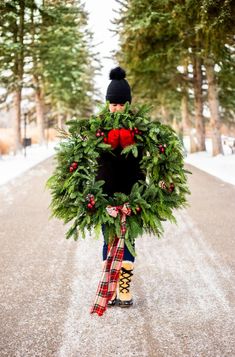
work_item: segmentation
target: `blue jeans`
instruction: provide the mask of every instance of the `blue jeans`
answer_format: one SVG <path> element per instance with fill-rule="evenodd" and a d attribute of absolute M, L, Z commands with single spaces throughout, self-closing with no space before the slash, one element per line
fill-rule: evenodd
<path fill-rule="evenodd" d="M 135 257 L 130 253 L 126 245 L 124 245 L 124 253 L 123 260 L 125 261 L 129 261 L 133 262 L 135 261 Z M 104 239 L 103 250 L 103 261 L 107 259 L 108 250 L 108 246 L 106 242 L 105 241 Z M 102 225 L 102 230 L 104 236 L 105 225 Z M 135 245 L 133 245 L 133 248 L 135 248 Z"/>

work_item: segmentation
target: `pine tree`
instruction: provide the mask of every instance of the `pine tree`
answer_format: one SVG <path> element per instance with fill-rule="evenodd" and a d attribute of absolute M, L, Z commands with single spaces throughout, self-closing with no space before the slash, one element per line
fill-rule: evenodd
<path fill-rule="evenodd" d="M 46 1 L 41 9 L 42 19 L 41 29 L 38 41 L 40 63 L 42 67 L 42 78 L 45 89 L 45 95 L 48 96 L 57 109 L 58 114 L 63 114 L 65 111 L 73 114 L 82 115 L 90 113 L 93 107 L 94 103 L 92 96 L 94 89 L 93 77 L 95 68 L 91 65 L 92 55 L 89 45 L 91 34 L 86 30 L 87 22 L 87 15 L 81 3 L 77 1 L 72 1 L 68 3 L 64 1 L 59 1 L 57 7 Z"/>
<path fill-rule="evenodd" d="M 204 37 L 203 55 L 206 72 L 208 87 L 208 101 L 211 117 L 210 121 L 212 133 L 213 155 L 219 154 L 223 152 L 220 134 L 221 120 L 220 111 L 219 92 L 220 84 L 218 81 L 219 77 L 215 69 L 216 64 L 219 64 L 222 68 L 229 58 L 230 64 L 235 63 L 228 46 L 234 46 L 233 40 L 234 34 L 233 29 L 235 25 L 235 3 L 231 0 L 216 1 L 204 0 L 201 3 L 201 21 L 202 33 Z"/>
<path fill-rule="evenodd" d="M 24 67 L 24 46 L 25 24 L 24 16 L 25 16 L 25 0 L 21 0 L 19 1 L 7 1 L 1 3 L 0 14 L 0 30 L 1 34 L 0 51 L 0 64 L 1 70 L 0 85 L 4 88 L 6 92 L 4 96 L 5 98 L 11 93 L 13 98 L 14 120 L 14 152 L 20 149 L 21 145 L 21 102 Z"/>
<path fill-rule="evenodd" d="M 227 62 L 228 54 L 233 46 L 232 40 L 234 24 L 234 5 L 231 0 L 219 1 L 202 0 L 166 1 L 161 0 L 156 2 L 145 0 L 127 0 L 121 2 L 122 6 L 120 12 L 119 17 L 116 21 L 118 34 L 120 34 L 120 50 L 117 54 L 118 60 L 127 68 L 132 86 L 138 100 L 144 98 L 160 108 L 166 108 L 173 117 L 179 113 L 180 103 L 182 109 L 186 110 L 186 99 L 188 103 L 188 108 L 194 116 L 194 121 L 190 125 L 195 126 L 197 135 L 197 150 L 205 150 L 205 120 L 203 116 L 203 110 L 207 103 L 205 92 L 208 87 L 209 98 L 208 103 L 212 112 L 211 119 L 211 127 L 214 132 L 213 138 L 213 155 L 222 151 L 218 145 L 220 139 L 219 122 L 219 107 L 223 112 L 227 110 L 220 105 L 225 104 L 232 108 L 225 100 L 219 104 L 219 94 L 223 97 L 219 90 L 220 84 L 216 79 L 222 79 L 222 71 L 219 76 L 214 68 L 216 64 L 223 68 L 223 63 Z M 181 72 L 180 68 L 184 67 L 187 62 L 187 69 Z M 230 63 L 234 62 L 234 57 L 230 56 Z M 233 95 L 229 90 L 231 101 Z M 223 82 L 223 90 L 227 81 Z M 185 118 L 185 113 L 181 114 Z"/>
<path fill-rule="evenodd" d="M 20 0 L 1 3 L 0 26 L 1 35 L 0 50 L 0 85 L 5 91 L 2 101 L 11 95 L 15 112 L 14 119 L 15 145 L 15 152 L 21 147 L 21 132 L 20 128 L 21 112 L 22 88 L 32 88 L 34 92 L 35 107 L 40 143 L 44 142 L 45 116 L 45 106 L 50 108 L 50 112 L 64 120 L 74 114 L 79 115 L 90 114 L 94 105 L 93 94 L 94 90 L 94 73 L 95 69 L 92 60 L 93 54 L 89 44 L 91 35 L 87 30 L 87 15 L 80 1 L 50 0 L 45 0 L 40 3 L 33 0 L 24 1 Z"/>

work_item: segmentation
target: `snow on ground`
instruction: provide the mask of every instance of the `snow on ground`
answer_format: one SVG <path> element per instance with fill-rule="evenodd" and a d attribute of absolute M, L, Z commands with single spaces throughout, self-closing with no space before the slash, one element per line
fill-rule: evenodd
<path fill-rule="evenodd" d="M 12 179 L 20 175 L 34 166 L 53 155 L 54 155 L 55 151 L 55 147 L 57 143 L 56 141 L 53 142 L 49 142 L 48 145 L 41 146 L 37 144 L 35 144 L 26 148 L 26 156 L 24 156 L 24 149 L 16 155 L 4 155 L 0 156 L 0 186 L 6 183 Z"/>
<path fill-rule="evenodd" d="M 55 147 L 58 142 L 51 142 L 46 146 L 32 145 L 31 147 L 27 147 L 26 152 L 26 158 L 23 151 L 17 155 L 6 155 L 0 156 L 0 186 L 6 183 L 10 180 L 20 175 L 32 167 L 51 156 L 55 154 Z M 215 157 L 211 156 L 212 149 L 211 140 L 207 138 L 206 143 L 207 152 L 201 152 L 192 154 L 188 154 L 185 158 L 185 162 L 190 164 L 219 178 L 224 181 L 235 185 L 235 154 L 231 155 L 231 150 L 228 146 L 224 145 L 224 151 L 225 155 L 219 155 Z M 189 137 L 184 137 L 184 143 L 186 150 L 189 148 Z"/>
<path fill-rule="evenodd" d="M 235 154 L 231 154 L 231 149 L 227 145 L 223 145 L 224 153 L 226 155 L 218 155 L 212 158 L 212 143 L 210 139 L 206 139 L 206 146 L 207 152 L 202 152 L 190 154 L 187 154 L 186 159 L 185 157 L 185 162 L 190 164 L 210 174 L 219 178 L 224 181 L 229 183 L 235 185 Z M 186 150 L 188 150 L 189 144 L 189 137 L 184 137 L 184 143 Z"/>

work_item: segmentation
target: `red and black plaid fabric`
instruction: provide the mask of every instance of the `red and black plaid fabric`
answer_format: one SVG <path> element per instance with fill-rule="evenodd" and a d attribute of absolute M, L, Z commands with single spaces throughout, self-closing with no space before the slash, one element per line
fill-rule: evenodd
<path fill-rule="evenodd" d="M 108 207 L 108 213 L 116 218 L 119 212 L 121 213 L 121 237 L 115 237 L 115 238 L 112 244 L 109 248 L 108 255 L 103 270 L 101 279 L 96 293 L 96 297 L 93 305 L 91 309 L 91 313 L 96 313 L 101 317 L 107 308 L 107 302 L 111 299 L 113 295 L 116 290 L 117 283 L 119 278 L 119 275 L 122 264 L 124 252 L 124 242 L 126 230 L 126 215 L 130 215 L 131 211 L 127 204 L 116 207 Z M 117 214 L 112 212 L 116 209 Z"/>

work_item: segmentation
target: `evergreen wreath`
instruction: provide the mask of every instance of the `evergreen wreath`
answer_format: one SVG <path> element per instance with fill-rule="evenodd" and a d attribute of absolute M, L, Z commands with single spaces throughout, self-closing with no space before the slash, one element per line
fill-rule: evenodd
<path fill-rule="evenodd" d="M 106 103 L 98 115 L 94 115 L 89 119 L 67 121 L 68 131 L 60 130 L 60 137 L 64 139 L 60 143 L 55 157 L 57 164 L 54 172 L 47 182 L 47 187 L 51 190 L 52 198 L 50 206 L 53 216 L 63 220 L 65 224 L 72 221 L 72 224 L 66 234 L 66 238 L 73 236 L 77 241 L 79 232 L 85 237 L 85 232 L 94 229 L 95 237 L 99 236 L 102 224 L 106 224 L 105 239 L 110 244 L 113 238 L 121 235 L 120 220 L 110 216 L 106 210 L 107 206 L 118 206 L 128 202 L 132 214 L 126 218 L 126 226 L 125 243 L 130 251 L 134 256 L 133 244 L 136 237 L 143 234 L 143 232 L 152 233 L 160 237 L 163 232 L 162 221 L 168 220 L 177 223 L 172 210 L 186 206 L 186 195 L 190 193 L 187 184 L 186 170 L 184 168 L 184 160 L 182 144 L 174 130 L 169 126 L 156 121 L 152 121 L 149 115 L 149 109 L 146 105 L 134 109 L 127 103 L 123 112 L 110 113 Z M 98 166 L 97 160 L 102 151 L 111 151 L 115 146 L 115 134 L 117 130 L 124 131 L 121 155 L 138 155 L 138 150 L 142 150 L 142 159 L 140 163 L 140 167 L 146 175 L 146 181 L 138 181 L 133 186 L 129 196 L 122 193 L 115 193 L 113 197 L 108 197 L 103 191 L 104 181 L 96 181 Z"/>

